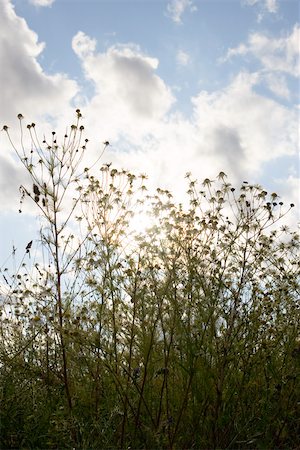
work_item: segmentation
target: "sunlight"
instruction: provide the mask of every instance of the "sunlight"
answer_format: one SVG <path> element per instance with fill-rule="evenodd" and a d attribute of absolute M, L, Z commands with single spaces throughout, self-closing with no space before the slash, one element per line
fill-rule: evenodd
<path fill-rule="evenodd" d="M 150 228 L 154 225 L 156 221 L 155 218 L 151 212 L 148 205 L 141 205 L 140 209 L 134 212 L 134 214 L 129 223 L 129 230 L 134 233 L 137 234 L 143 234 Z"/>

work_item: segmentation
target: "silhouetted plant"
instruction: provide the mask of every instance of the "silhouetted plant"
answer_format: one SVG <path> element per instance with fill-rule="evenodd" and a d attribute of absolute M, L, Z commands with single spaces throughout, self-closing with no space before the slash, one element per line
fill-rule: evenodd
<path fill-rule="evenodd" d="M 14 273 L 4 269 L 5 285 L 1 323 L 0 357 L 1 399 L 1 445 L 5 448 L 166 448 L 296 448 L 299 431 L 299 364 L 300 352 L 299 329 L 299 235 L 281 224 L 293 205 L 285 206 L 276 193 L 267 193 L 262 187 L 244 182 L 239 189 L 231 185 L 222 171 L 216 180 L 205 179 L 200 186 L 187 174 L 188 191 L 185 205 L 178 204 L 169 191 L 158 189 L 154 195 L 148 195 L 145 175 L 136 176 L 127 171 L 96 163 L 89 169 L 82 165 L 87 142 L 82 135 L 81 114 L 77 109 L 77 120 L 60 144 L 54 131 L 50 141 L 39 142 L 34 123 L 27 127 L 31 138 L 29 153 L 23 143 L 23 116 L 19 115 L 21 127 L 21 149 L 13 144 L 15 150 L 30 176 L 29 186 L 21 186 L 21 207 L 26 198 L 30 198 L 41 215 L 40 245 L 30 242 L 24 247 L 27 257 L 36 246 L 40 254 Z M 133 230 L 140 209 L 152 216 L 152 223 L 139 232 Z"/>

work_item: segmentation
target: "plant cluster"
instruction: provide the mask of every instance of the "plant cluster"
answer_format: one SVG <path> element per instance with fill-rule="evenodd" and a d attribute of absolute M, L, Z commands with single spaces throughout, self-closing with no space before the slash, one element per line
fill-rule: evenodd
<path fill-rule="evenodd" d="M 154 195 L 148 195 L 145 175 L 138 176 L 106 165 L 83 168 L 82 163 L 88 141 L 85 137 L 80 113 L 77 109 L 77 120 L 59 143 L 55 131 L 49 140 L 39 140 L 34 123 L 27 126 L 31 142 L 30 151 L 23 142 L 23 115 L 19 115 L 21 134 L 20 146 L 11 143 L 30 177 L 30 185 L 20 187 L 21 204 L 30 198 L 41 215 L 40 241 L 26 244 L 25 256 L 37 247 L 38 257 L 21 264 L 14 274 L 6 268 L 1 269 L 2 310 L 0 324 L 0 448 L 163 449 L 237 449 L 298 448 L 300 431 L 300 306 L 299 235 L 282 224 L 284 217 L 294 205 L 284 205 L 276 193 L 267 193 L 261 186 L 244 183 L 236 190 L 222 171 L 215 181 L 205 179 L 201 186 L 187 173 L 188 187 L 186 205 L 177 204 L 169 191 L 158 189 Z M 132 219 L 142 207 L 148 210 L 153 222 L 144 231 L 134 233 Z"/>

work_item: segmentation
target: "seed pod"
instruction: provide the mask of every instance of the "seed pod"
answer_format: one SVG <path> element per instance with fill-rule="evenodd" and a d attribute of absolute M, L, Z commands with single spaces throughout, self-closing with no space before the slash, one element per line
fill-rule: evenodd
<path fill-rule="evenodd" d="M 40 195 L 40 191 L 37 185 L 33 184 L 33 191 L 36 196 L 39 196 Z"/>

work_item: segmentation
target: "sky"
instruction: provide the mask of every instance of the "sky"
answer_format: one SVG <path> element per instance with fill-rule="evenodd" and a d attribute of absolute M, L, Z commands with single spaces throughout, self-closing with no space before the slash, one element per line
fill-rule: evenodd
<path fill-rule="evenodd" d="M 148 174 L 150 185 L 169 189 L 180 199 L 186 189 L 184 177 L 187 171 L 200 181 L 208 177 L 214 179 L 221 170 L 227 173 L 230 182 L 237 184 L 243 180 L 263 185 L 267 190 L 277 192 L 284 201 L 295 203 L 294 222 L 299 218 L 299 163 L 300 63 L 299 59 L 300 25 L 299 0 L 0 0 L 0 130 L 4 124 L 9 126 L 14 139 L 18 139 L 17 113 L 22 113 L 29 122 L 36 122 L 41 133 L 55 127 L 62 129 L 72 123 L 76 107 L 81 109 L 89 142 L 90 159 L 96 158 L 107 140 L 111 143 L 103 156 L 103 163 L 112 162 L 114 166 Z M 16 158 L 4 132 L 0 132 L 0 267 L 12 252 L 13 246 L 24 253 L 24 247 L 36 231 L 36 217 L 29 212 L 19 216 L 19 187 L 24 179 L 24 169 Z"/>

